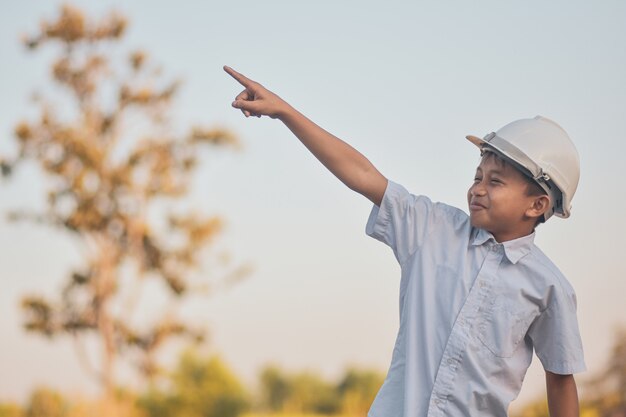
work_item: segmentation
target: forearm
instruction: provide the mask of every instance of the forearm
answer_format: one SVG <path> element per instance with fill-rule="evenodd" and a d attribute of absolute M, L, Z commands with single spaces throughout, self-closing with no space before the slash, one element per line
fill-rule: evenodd
<path fill-rule="evenodd" d="M 294 134 L 320 162 L 348 187 L 370 199 L 375 205 L 380 205 L 387 183 L 386 179 L 365 156 L 348 144 L 317 125 L 291 106 L 286 105 L 284 110 L 277 116 Z"/>
<path fill-rule="evenodd" d="M 557 375 L 546 371 L 546 382 L 548 402 L 549 411 L 551 417 L 579 417 L 579 407 L 577 389 L 573 375 Z"/>
<path fill-rule="evenodd" d="M 326 131 L 308 119 L 275 94 L 268 90 L 260 84 L 251 80 L 226 65 L 223 69 L 245 87 L 232 104 L 233 107 L 241 109 L 246 117 L 253 116 L 260 117 L 264 115 L 274 118 L 279 118 L 300 140 L 318 160 L 347 186 L 368 198 L 376 205 L 380 205 L 387 185 L 387 180 L 364 156 L 349 145 Z"/>

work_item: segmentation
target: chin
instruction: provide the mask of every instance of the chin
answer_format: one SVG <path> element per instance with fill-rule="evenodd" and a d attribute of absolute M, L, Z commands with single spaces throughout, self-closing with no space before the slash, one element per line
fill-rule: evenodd
<path fill-rule="evenodd" d="M 475 216 L 470 215 L 470 223 L 472 227 L 482 228 L 482 222 L 474 217 Z"/>

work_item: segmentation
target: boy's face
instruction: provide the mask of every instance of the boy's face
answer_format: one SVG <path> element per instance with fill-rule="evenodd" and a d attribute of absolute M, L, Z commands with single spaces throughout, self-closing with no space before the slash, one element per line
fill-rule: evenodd
<path fill-rule="evenodd" d="M 491 152 L 486 152 L 482 158 L 476 172 L 474 181 L 468 192 L 468 202 L 470 214 L 470 219 L 472 226 L 484 229 L 493 234 L 495 239 L 499 242 L 510 240 L 527 235 L 533 230 L 535 220 L 527 216 L 528 210 L 533 207 L 533 203 L 536 197 L 527 195 L 527 183 L 522 173 L 509 164 L 498 160 Z"/>

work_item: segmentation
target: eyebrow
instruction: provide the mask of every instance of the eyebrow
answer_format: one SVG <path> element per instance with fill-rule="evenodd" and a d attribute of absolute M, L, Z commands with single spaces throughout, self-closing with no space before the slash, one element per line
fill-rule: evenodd
<path fill-rule="evenodd" d="M 497 169 L 494 169 L 489 171 L 490 174 L 503 175 L 504 175 L 504 172 L 501 170 Z M 477 167 L 477 172 L 483 173 L 482 169 L 479 167 Z"/>

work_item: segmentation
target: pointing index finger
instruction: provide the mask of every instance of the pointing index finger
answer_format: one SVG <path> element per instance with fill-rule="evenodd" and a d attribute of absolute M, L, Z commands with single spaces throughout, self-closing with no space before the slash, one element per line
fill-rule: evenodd
<path fill-rule="evenodd" d="M 224 70 L 243 86 L 247 88 L 250 88 L 254 82 L 238 72 L 231 68 L 227 66 L 223 66 Z"/>

